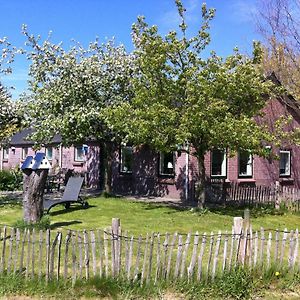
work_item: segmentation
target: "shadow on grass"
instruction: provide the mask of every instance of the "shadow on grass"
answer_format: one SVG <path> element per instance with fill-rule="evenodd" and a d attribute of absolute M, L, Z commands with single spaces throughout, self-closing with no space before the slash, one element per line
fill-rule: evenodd
<path fill-rule="evenodd" d="M 61 227 L 73 225 L 77 224 L 81 224 L 83 222 L 79 221 L 73 220 L 75 221 L 70 221 L 58 222 L 51 224 L 50 227 L 51 230 Z"/>
<path fill-rule="evenodd" d="M 48 214 L 51 216 L 56 216 L 58 215 L 70 213 L 81 210 L 85 210 L 96 207 L 98 206 L 92 205 L 87 206 L 89 207 L 83 207 L 82 205 L 78 205 L 74 207 L 67 208 L 67 210 L 62 204 L 62 209 L 53 211 Z"/>

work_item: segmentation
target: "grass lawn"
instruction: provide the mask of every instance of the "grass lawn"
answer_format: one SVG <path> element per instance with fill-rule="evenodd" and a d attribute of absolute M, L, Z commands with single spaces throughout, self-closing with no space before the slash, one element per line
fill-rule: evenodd
<path fill-rule="evenodd" d="M 190 209 L 181 209 L 173 207 L 168 207 L 160 204 L 139 202 L 122 198 L 108 198 L 99 197 L 88 199 L 90 207 L 84 210 L 81 206 L 75 206 L 67 210 L 62 206 L 58 206 L 53 209 L 50 214 L 51 226 L 54 229 L 101 229 L 110 226 L 112 218 L 116 217 L 121 219 L 121 225 L 123 229 L 128 231 L 133 234 L 142 234 L 154 232 L 173 232 L 177 231 L 183 233 L 199 231 L 201 233 L 222 230 L 226 230 L 230 231 L 233 223 L 233 216 L 243 216 L 243 210 L 234 208 L 223 209 L 200 212 L 191 211 Z M 251 221 L 254 229 L 258 229 L 263 226 L 266 229 L 274 229 L 278 228 L 283 230 L 286 226 L 289 229 L 296 229 L 300 223 L 300 213 L 294 213 L 286 212 L 281 215 L 274 215 L 274 209 L 256 209 L 251 211 L 252 216 Z M 5 201 L 0 199 L 0 220 L 1 225 L 8 225 L 12 226 L 16 221 L 22 219 L 22 206 L 14 201 Z"/>

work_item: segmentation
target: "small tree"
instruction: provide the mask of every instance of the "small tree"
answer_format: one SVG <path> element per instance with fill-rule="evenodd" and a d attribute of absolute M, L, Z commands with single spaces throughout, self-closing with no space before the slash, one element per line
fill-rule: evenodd
<path fill-rule="evenodd" d="M 30 125 L 35 128 L 34 140 L 40 143 L 46 143 L 56 134 L 60 134 L 62 138 L 62 145 L 67 146 L 72 144 L 85 142 L 89 138 L 100 142 L 102 151 L 106 151 L 106 190 L 110 193 L 111 163 L 113 150 L 112 146 L 117 137 L 113 129 L 108 129 L 103 121 L 101 113 L 103 108 L 131 98 L 131 90 L 129 86 L 129 80 L 132 70 L 132 57 L 127 53 L 122 45 L 116 47 L 113 41 L 109 41 L 105 44 L 100 44 L 97 39 L 85 48 L 77 43 L 70 50 L 65 50 L 61 44 L 53 44 L 50 40 L 50 36 L 42 43 L 39 38 L 28 33 L 26 26 L 24 26 L 23 32 L 27 39 L 27 56 L 31 63 L 30 70 L 30 80 L 31 100 L 28 105 L 29 109 L 28 116 Z"/>
<path fill-rule="evenodd" d="M 9 137 L 15 132 L 19 124 L 18 111 L 18 106 L 16 102 L 12 101 L 11 96 L 7 88 L 3 86 L 0 80 L 0 145 L 6 142 Z M 8 74 L 12 72 L 11 65 L 14 59 L 16 52 L 16 48 L 11 45 L 7 39 L 8 38 L 0 39 L 0 76 Z"/>
<path fill-rule="evenodd" d="M 202 22 L 199 32 L 194 36 L 189 38 L 185 18 L 185 10 L 180 0 L 176 0 L 177 9 L 181 19 L 180 32 L 172 31 L 165 36 L 160 35 L 156 26 L 149 26 L 143 17 L 138 18 L 137 23 L 133 25 L 132 34 L 135 47 L 134 54 L 136 67 L 132 82 L 134 96 L 131 102 L 125 102 L 106 108 L 107 123 L 115 130 L 121 133 L 125 139 L 137 144 L 147 143 L 157 149 L 165 151 L 176 150 L 181 145 L 190 144 L 192 153 L 198 158 L 199 174 L 198 206 L 202 207 L 205 200 L 205 174 L 204 157 L 207 152 L 215 148 L 236 150 L 241 149 L 250 150 L 256 153 L 262 153 L 262 141 L 272 140 L 272 136 L 265 127 L 256 123 L 254 118 L 266 104 L 266 97 L 262 96 L 269 93 L 271 84 L 264 79 L 259 65 L 261 53 L 258 43 L 254 44 L 253 57 L 246 57 L 242 55 L 235 49 L 233 55 L 223 59 L 212 52 L 210 56 L 206 59 L 202 57 L 203 51 L 210 42 L 209 27 L 215 11 L 202 6 Z"/>

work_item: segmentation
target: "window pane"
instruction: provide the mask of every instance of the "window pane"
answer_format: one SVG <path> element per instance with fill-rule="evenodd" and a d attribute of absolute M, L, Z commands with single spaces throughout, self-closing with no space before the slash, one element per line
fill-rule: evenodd
<path fill-rule="evenodd" d="M 173 152 L 165 153 L 160 152 L 160 160 L 159 173 L 162 175 L 174 175 L 174 156 Z"/>
<path fill-rule="evenodd" d="M 78 161 L 83 161 L 84 159 L 84 152 L 82 146 L 79 146 L 75 148 L 75 160 Z"/>
<path fill-rule="evenodd" d="M 226 152 L 221 150 L 213 150 L 211 154 L 211 175 L 214 176 L 226 176 Z"/>
<path fill-rule="evenodd" d="M 6 160 L 8 159 L 9 155 L 9 149 L 8 148 L 4 148 L 3 151 L 3 159 Z"/>
<path fill-rule="evenodd" d="M 122 147 L 121 150 L 121 172 L 130 173 L 132 172 L 133 158 L 133 148 L 131 147 Z"/>
<path fill-rule="evenodd" d="M 280 175 L 284 175 L 289 176 L 290 174 L 290 152 L 288 151 L 280 151 L 280 160 L 279 164 L 280 170 Z"/>
<path fill-rule="evenodd" d="M 52 160 L 53 156 L 53 148 L 51 147 L 47 147 L 46 150 L 46 156 L 48 160 Z"/>
<path fill-rule="evenodd" d="M 22 148 L 22 159 L 25 159 L 28 155 L 28 148 Z"/>
<path fill-rule="evenodd" d="M 246 151 L 241 151 L 239 154 L 239 176 L 252 176 L 252 157 L 251 153 L 250 153 Z"/>

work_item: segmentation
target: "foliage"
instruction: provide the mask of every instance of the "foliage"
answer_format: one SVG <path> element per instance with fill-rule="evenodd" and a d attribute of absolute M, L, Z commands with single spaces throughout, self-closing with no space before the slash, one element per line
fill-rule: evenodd
<path fill-rule="evenodd" d="M 0 145 L 17 130 L 19 123 L 18 109 L 18 105 L 16 102 L 12 101 L 11 96 L 7 88 L 2 85 L 0 76 Z M 11 45 L 7 38 L 2 38 L 0 41 L 0 75 L 8 74 L 12 72 L 11 64 L 13 63 L 16 53 L 18 52 L 16 48 Z"/>
<path fill-rule="evenodd" d="M 26 223 L 23 219 L 21 220 L 16 221 L 13 225 L 13 227 L 18 228 L 22 230 L 28 229 L 32 229 L 43 230 L 50 229 L 50 219 L 48 215 L 44 215 L 38 222 L 34 223 L 29 223 L 31 224 Z"/>
<path fill-rule="evenodd" d="M 289 91 L 292 94 L 297 98 L 300 96 L 300 25 L 298 20 L 300 11 L 300 0 L 263 0 L 258 2 L 258 12 L 257 25 L 258 31 L 264 39 L 264 52 L 263 67 L 267 73 L 275 72 L 279 79 Z"/>
<path fill-rule="evenodd" d="M 105 107 L 131 98 L 131 90 L 128 83 L 128 78 L 131 74 L 131 55 L 127 54 L 123 45 L 115 46 L 114 41 L 109 41 L 105 44 L 101 44 L 97 39 L 85 48 L 77 42 L 70 50 L 65 50 L 62 44 L 55 44 L 51 42 L 51 34 L 43 43 L 39 38 L 29 33 L 25 25 L 22 30 L 27 40 L 28 49 L 26 51 L 27 57 L 31 64 L 29 73 L 30 77 L 29 86 L 31 93 L 28 105 L 27 123 L 37 131 L 32 135 L 34 140 L 42 144 L 48 141 L 56 134 L 61 134 L 63 145 L 69 145 L 75 142 L 83 142 L 88 138 L 109 140 L 113 138 L 113 131 L 108 131 L 101 117 L 101 110 Z"/>
<path fill-rule="evenodd" d="M 22 178 L 22 172 L 18 169 L 14 169 L 16 170 L 0 170 L 0 191 L 11 191 L 18 190 L 21 188 Z"/>
<path fill-rule="evenodd" d="M 215 284 L 219 290 L 225 298 L 242 299 L 247 299 L 251 296 L 254 286 L 254 278 L 250 271 L 246 269 L 241 267 L 237 267 L 236 269 L 230 272 L 225 272 L 221 279 L 218 280 Z"/>
<path fill-rule="evenodd" d="M 199 166 L 199 176 L 202 201 L 205 196 L 204 189 L 205 175 L 204 156 L 206 152 L 215 148 L 224 149 L 228 148 L 233 151 L 241 149 L 250 150 L 254 153 L 265 154 L 264 143 L 273 141 L 274 137 L 264 124 L 258 124 L 254 119 L 266 104 L 267 98 L 262 96 L 271 93 L 272 84 L 264 78 L 259 64 L 261 57 L 261 49 L 258 43 L 254 43 L 253 57 L 247 57 L 243 55 L 235 48 L 233 54 L 224 59 L 213 52 L 207 59 L 203 58 L 203 51 L 209 43 L 210 39 L 209 31 L 210 23 L 214 16 L 214 10 L 202 5 L 202 24 L 197 35 L 188 38 L 185 10 L 180 0 L 176 0 L 178 12 L 181 19 L 180 32 L 172 31 L 163 37 L 159 32 L 157 26 L 149 26 L 143 17 L 138 18 L 132 29 L 132 33 L 134 45 L 135 71 L 132 81 L 134 96 L 131 102 L 124 102 L 108 107 L 104 110 L 109 126 L 121 134 L 125 140 L 137 144 L 148 144 L 159 150 L 166 151 L 176 150 L 183 145 L 192 145 L 192 152 L 198 158 Z"/>

